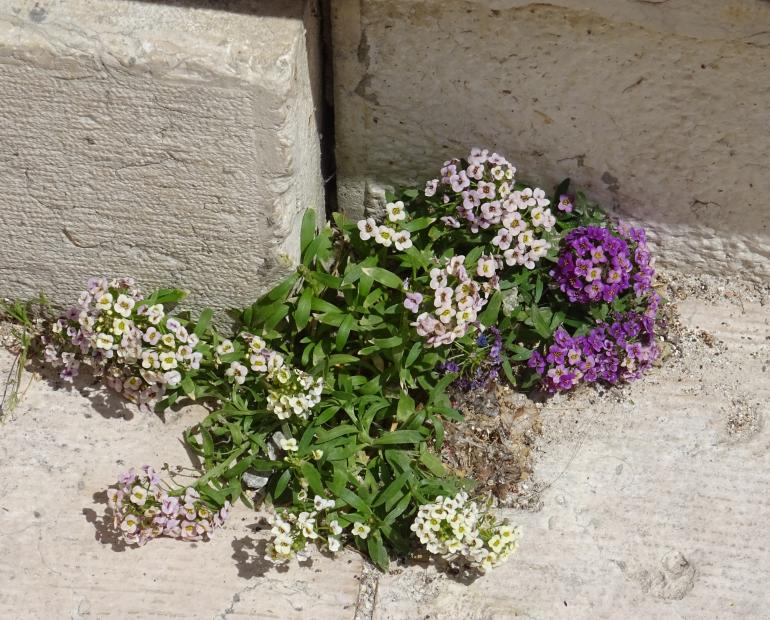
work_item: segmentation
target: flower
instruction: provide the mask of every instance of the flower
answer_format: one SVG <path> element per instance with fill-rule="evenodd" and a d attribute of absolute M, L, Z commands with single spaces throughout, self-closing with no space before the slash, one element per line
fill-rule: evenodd
<path fill-rule="evenodd" d="M 360 522 L 355 522 L 351 530 L 352 534 L 362 539 L 366 539 L 370 531 L 370 527 Z"/>
<path fill-rule="evenodd" d="M 402 201 L 398 201 L 394 203 L 386 203 L 386 210 L 388 215 L 388 219 L 392 222 L 397 222 L 402 221 L 406 219 L 406 212 L 404 208 L 404 204 Z"/>
<path fill-rule="evenodd" d="M 427 182 L 425 187 L 424 194 L 427 197 L 431 197 L 435 195 L 438 184 L 438 179 L 434 179 Z"/>
<path fill-rule="evenodd" d="M 298 446 L 297 442 L 295 438 L 284 438 L 280 440 L 280 446 L 284 451 L 291 452 L 298 450 Z"/>
<path fill-rule="evenodd" d="M 229 368 L 225 371 L 225 375 L 229 377 L 234 380 L 237 384 L 241 385 L 245 382 L 248 372 L 248 368 L 239 362 L 235 361 L 230 364 Z"/>
<path fill-rule="evenodd" d="M 120 294 L 117 299 L 114 305 L 114 311 L 124 317 L 129 317 L 135 305 L 135 300 L 128 296 L 124 294 Z"/>
<path fill-rule="evenodd" d="M 561 194 L 559 200 L 557 204 L 557 209 L 568 213 L 573 211 L 573 204 L 572 199 L 569 195 L 565 194 Z"/>
<path fill-rule="evenodd" d="M 391 247 L 395 233 L 394 229 L 384 225 L 380 226 L 376 229 L 374 238 L 377 243 L 386 247 Z"/>
<path fill-rule="evenodd" d="M 358 221 L 357 226 L 360 232 L 359 233 L 360 238 L 365 241 L 373 237 L 377 234 L 378 228 L 374 219 L 370 218 Z"/>
<path fill-rule="evenodd" d="M 423 299 L 423 295 L 418 292 L 411 292 L 406 294 L 406 298 L 404 302 L 404 307 L 414 313 L 418 313 L 419 311 L 420 305 Z"/>
<path fill-rule="evenodd" d="M 393 237 L 394 244 L 397 250 L 402 251 L 406 250 L 412 247 L 412 243 L 409 232 L 405 230 L 401 230 L 396 233 Z"/>
<path fill-rule="evenodd" d="M 96 348 L 101 349 L 108 350 L 112 349 L 114 343 L 114 339 L 111 334 L 99 333 L 96 338 L 96 343 L 95 341 Z"/>

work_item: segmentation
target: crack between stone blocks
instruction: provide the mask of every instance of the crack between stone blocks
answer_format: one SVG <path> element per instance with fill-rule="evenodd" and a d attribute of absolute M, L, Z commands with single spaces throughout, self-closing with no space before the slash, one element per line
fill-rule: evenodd
<path fill-rule="evenodd" d="M 243 594 L 256 588 L 259 583 L 255 583 L 244 586 L 245 587 L 237 591 L 232 595 L 229 605 L 221 612 L 215 616 L 213 620 L 226 620 L 227 616 L 235 612 L 235 607 L 240 601 Z"/>
<path fill-rule="evenodd" d="M 371 563 L 364 558 L 359 579 L 359 588 L 354 617 L 354 620 L 373 620 L 377 599 L 380 575 L 379 570 Z"/>

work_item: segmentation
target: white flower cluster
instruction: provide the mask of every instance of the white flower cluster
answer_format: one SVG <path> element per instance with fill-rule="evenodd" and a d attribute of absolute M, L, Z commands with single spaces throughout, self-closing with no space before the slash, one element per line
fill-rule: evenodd
<path fill-rule="evenodd" d="M 453 498 L 438 496 L 433 503 L 426 504 L 421 506 L 411 528 L 430 553 L 438 555 L 448 560 L 461 557 L 473 567 L 482 571 L 496 567 L 509 558 L 516 549 L 522 532 L 518 526 L 511 526 L 506 522 L 499 522 L 475 502 L 469 500 L 467 493 L 461 492 Z"/>
<path fill-rule="evenodd" d="M 499 249 L 500 258 L 509 266 L 520 265 L 533 269 L 538 261 L 546 255 L 551 246 L 548 237 L 557 222 L 549 207 L 550 203 L 542 189 L 525 187 L 517 190 L 514 184 L 515 168 L 503 157 L 496 153 L 489 154 L 488 150 L 473 148 L 467 159 L 467 166 L 459 159 L 447 160 L 441 170 L 441 177 L 428 182 L 424 192 L 426 197 L 431 197 L 441 190 L 443 207 L 455 210 L 456 214 L 444 216 L 440 219 L 447 227 L 460 228 L 464 224 L 475 234 L 483 229 L 494 233 L 490 243 Z"/>
<path fill-rule="evenodd" d="M 389 225 L 383 224 L 378 226 L 373 218 L 362 219 L 357 223 L 360 238 L 365 241 L 372 239 L 378 244 L 388 248 L 394 245 L 397 250 L 402 251 L 412 248 L 411 232 L 400 228 L 400 223 L 406 221 L 407 215 L 403 201 L 386 204 Z"/>
<path fill-rule="evenodd" d="M 81 361 L 91 367 L 94 375 L 103 377 L 107 386 L 144 407 L 150 408 L 163 393 L 167 386 L 174 387 L 182 381 L 182 372 L 199 368 L 203 354 L 196 350 L 200 340 L 178 320 L 166 317 L 163 305 L 147 305 L 130 277 L 108 281 L 104 277 L 89 280 L 87 290 L 80 295 L 78 305 L 71 308 L 52 325 L 52 339 L 47 344 L 45 354 L 46 362 L 65 366 L 60 375 L 69 382 L 76 375 Z"/>
<path fill-rule="evenodd" d="M 342 546 L 341 536 L 344 528 L 334 519 L 323 516 L 323 523 L 319 523 L 319 516 L 323 512 L 334 508 L 335 504 L 334 500 L 328 500 L 316 495 L 314 499 L 314 511 L 303 511 L 296 514 L 286 510 L 281 511 L 268 519 L 272 526 L 271 531 L 273 538 L 268 544 L 267 549 L 266 559 L 277 563 L 286 562 L 296 555 L 303 557 L 307 551 L 307 545 L 312 542 L 332 553 L 339 551 Z"/>
<path fill-rule="evenodd" d="M 231 361 L 224 374 L 233 382 L 240 385 L 244 384 L 251 371 L 255 377 L 265 378 L 267 388 L 267 409 L 282 420 L 287 419 L 294 415 L 307 420 L 313 408 L 319 403 L 323 388 L 323 378 L 315 379 L 310 375 L 287 364 L 283 354 L 268 348 L 263 338 L 245 332 L 240 335 L 248 347 L 242 361 Z M 223 340 L 216 348 L 218 357 L 235 352 L 235 347 L 231 340 Z"/>
<path fill-rule="evenodd" d="M 490 295 L 499 288 L 499 279 L 497 272 L 502 266 L 495 257 L 483 256 L 478 259 L 474 267 L 477 280 L 470 274 L 465 266 L 466 256 L 458 255 L 448 260 L 445 266 L 430 269 L 430 291 L 424 294 L 420 292 L 408 292 L 403 306 L 419 315 L 411 325 L 415 327 L 418 334 L 426 339 L 428 346 L 437 347 L 450 344 L 456 339 L 464 336 L 471 325 L 476 322 L 478 314 L 485 306 Z M 428 306 L 429 310 L 421 312 L 424 303 Z"/>

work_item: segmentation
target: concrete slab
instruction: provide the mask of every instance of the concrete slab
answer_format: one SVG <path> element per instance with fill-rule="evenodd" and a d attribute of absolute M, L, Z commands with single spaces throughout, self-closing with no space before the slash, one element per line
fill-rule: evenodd
<path fill-rule="evenodd" d="M 116 399 L 67 391 L 39 379 L 32 380 L 16 413 L 0 427 L 0 617 L 12 619 L 105 618 L 353 618 L 357 620 L 468 619 L 600 620 L 635 619 L 733 620 L 770 617 L 768 521 L 770 517 L 770 296 L 753 292 L 738 281 L 716 285 L 677 279 L 676 294 L 684 328 L 676 331 L 670 358 L 643 381 L 602 395 L 591 390 L 552 399 L 539 409 L 544 431 L 536 446 L 531 503 L 540 510 L 507 510 L 504 514 L 525 528 L 519 553 L 506 565 L 470 584 L 457 582 L 431 568 L 411 565 L 381 576 L 350 552 L 335 562 L 316 555 L 310 568 L 292 565 L 287 573 L 266 566 L 252 531 L 253 515 L 241 508 L 213 542 L 194 545 L 158 540 L 139 550 L 116 551 L 98 520 L 105 508 L 93 494 L 113 482 L 117 472 L 132 464 L 189 463 L 178 436 L 203 413 L 192 408 L 171 416 L 165 423 L 155 416 L 142 415 Z M 12 358 L 1 353 L 0 370 L 5 375 Z"/>
<path fill-rule="evenodd" d="M 203 414 L 192 407 L 164 423 L 156 416 L 142 414 L 113 397 L 56 389 L 48 382 L 36 379 L 28 386 L 24 399 L 14 414 L 0 425 L 0 619 L 15 620 L 162 618 L 197 619 L 268 618 L 354 618 L 362 558 L 351 552 L 334 561 L 316 554 L 309 566 L 294 564 L 278 571 L 264 559 L 263 533 L 255 534 L 256 515 L 242 506 L 235 509 L 227 525 L 209 542 L 186 544 L 166 539 L 155 540 L 142 549 L 124 549 L 101 523 L 105 506 L 98 492 L 114 482 L 116 475 L 130 466 L 148 464 L 190 465 L 190 461 L 180 442 L 181 432 Z M 12 358 L 4 350 L 0 354 L 0 371 L 4 379 Z"/>
<path fill-rule="evenodd" d="M 660 259 L 676 268 L 716 274 L 736 268 L 760 280 L 770 277 L 770 209 L 761 197 L 770 193 L 770 183 L 765 171 L 770 152 L 766 115 L 770 85 L 769 33 L 770 5 L 762 0 L 558 0 L 543 3 L 526 0 L 340 0 L 332 3 L 339 202 L 343 209 L 358 217 L 366 205 L 376 205 L 385 184 L 409 184 L 435 177 L 443 159 L 465 156 L 474 145 L 499 150 L 520 169 L 517 176 L 550 189 L 567 176 L 613 213 L 639 221 L 652 232 Z"/>
<path fill-rule="evenodd" d="M 319 22 L 316 0 L 149 2 L 137 0 L 19 0 L 0 3 L 0 135 L 0 297 L 29 297 L 44 289 L 59 303 L 72 301 L 95 269 L 111 276 L 131 273 L 147 286 L 178 286 L 192 291 L 191 306 L 243 307 L 286 274 L 298 255 L 300 216 L 308 208 L 324 213 L 316 103 L 320 95 Z"/>
<path fill-rule="evenodd" d="M 542 410 L 543 436 L 539 444 L 535 470 L 542 507 L 538 512 L 506 511 L 506 516 L 524 526 L 524 537 L 517 558 L 470 585 L 455 582 L 429 568 L 411 567 L 379 579 L 374 616 L 376 620 L 431 618 L 570 620 L 659 619 L 723 620 L 770 617 L 770 597 L 766 585 L 770 569 L 770 546 L 766 532 L 770 514 L 770 428 L 770 306 L 724 300 L 714 304 L 693 297 L 680 303 L 683 320 L 689 329 L 683 353 L 629 389 L 599 397 L 592 392 L 551 400 Z"/>

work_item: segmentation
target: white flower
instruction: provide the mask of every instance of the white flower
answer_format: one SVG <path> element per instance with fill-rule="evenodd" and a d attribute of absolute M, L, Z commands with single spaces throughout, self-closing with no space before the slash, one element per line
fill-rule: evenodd
<path fill-rule="evenodd" d="M 165 315 L 163 307 L 160 303 L 152 306 L 147 309 L 147 318 L 150 323 L 154 325 L 158 325 Z"/>
<path fill-rule="evenodd" d="M 175 348 L 176 344 L 175 338 L 173 333 L 167 333 L 162 336 L 160 340 L 165 346 Z"/>
<path fill-rule="evenodd" d="M 111 309 L 113 301 L 113 296 L 108 292 L 99 296 L 96 301 L 96 307 L 101 310 L 105 311 Z"/>
<path fill-rule="evenodd" d="M 425 188 L 424 193 L 426 197 L 431 197 L 435 195 L 438 184 L 438 179 L 434 179 L 427 182 Z"/>
<path fill-rule="evenodd" d="M 531 188 L 526 188 L 520 191 L 515 191 L 511 194 L 518 209 L 523 210 L 529 207 L 536 206 L 538 201 L 533 196 L 533 192 Z"/>
<path fill-rule="evenodd" d="M 131 502 L 138 506 L 142 506 L 146 503 L 147 497 L 147 491 L 142 487 L 137 485 L 133 487 L 132 492 L 129 498 Z"/>
<path fill-rule="evenodd" d="M 352 528 L 352 534 L 365 540 L 370 532 L 370 527 L 360 522 L 356 522 Z"/>
<path fill-rule="evenodd" d="M 535 200 L 538 207 L 545 207 L 550 204 L 550 200 L 546 198 L 545 192 L 541 188 L 536 188 L 532 193 L 532 198 Z"/>
<path fill-rule="evenodd" d="M 433 268 L 430 272 L 431 281 L 430 283 L 430 287 L 435 290 L 442 287 L 446 286 L 447 280 L 447 276 L 446 272 L 442 269 L 437 268 Z"/>
<path fill-rule="evenodd" d="M 490 278 L 494 276 L 497 267 L 497 263 L 495 259 L 491 258 L 479 258 L 477 265 L 477 274 L 483 277 Z"/>
<path fill-rule="evenodd" d="M 250 365 L 252 370 L 256 372 L 267 372 L 268 369 L 266 357 L 262 354 L 250 354 L 249 359 Z"/>
<path fill-rule="evenodd" d="M 409 231 L 401 230 L 394 235 L 393 240 L 395 244 L 396 249 L 400 251 L 406 250 L 412 247 L 412 243 Z"/>
<path fill-rule="evenodd" d="M 168 351 L 160 354 L 159 358 L 162 370 L 171 370 L 176 368 L 178 364 L 178 360 L 174 351 Z"/>
<path fill-rule="evenodd" d="M 225 355 L 234 352 L 234 347 L 232 342 L 228 339 L 224 339 L 216 348 L 216 352 L 220 355 Z"/>
<path fill-rule="evenodd" d="M 404 208 L 404 204 L 402 201 L 398 201 L 394 203 L 387 203 L 386 208 L 388 215 L 388 219 L 392 222 L 396 222 L 405 220 L 406 216 L 406 212 Z"/>
<path fill-rule="evenodd" d="M 225 375 L 233 379 L 237 384 L 242 385 L 245 381 L 248 373 L 248 369 L 242 364 L 236 361 L 235 361 L 230 364 L 229 368 L 225 371 Z"/>
<path fill-rule="evenodd" d="M 111 349 L 114 343 L 114 339 L 112 335 L 103 333 L 99 333 L 96 338 L 96 348 L 107 350 Z"/>
<path fill-rule="evenodd" d="M 280 446 L 284 451 L 291 452 L 298 450 L 298 446 L 297 442 L 295 438 L 282 438 L 280 441 Z"/>
<path fill-rule="evenodd" d="M 174 387 L 180 383 L 182 379 L 181 374 L 176 370 L 171 370 L 166 372 L 163 376 L 164 382 L 170 386 L 170 387 Z"/>
<path fill-rule="evenodd" d="M 343 531 L 343 529 L 339 524 L 337 520 L 333 520 L 329 523 L 329 527 L 332 533 L 336 536 L 340 535 Z"/>
<path fill-rule="evenodd" d="M 156 351 L 152 350 L 147 350 L 142 353 L 142 367 L 146 369 L 156 369 L 160 367 L 159 357 Z"/>
<path fill-rule="evenodd" d="M 367 219 L 358 221 L 357 226 L 360 232 L 360 238 L 365 241 L 375 236 L 377 233 L 378 228 L 374 219 L 372 218 L 367 218 Z"/>
<path fill-rule="evenodd" d="M 161 333 L 153 326 L 149 326 L 143 335 L 143 340 L 152 346 L 156 345 L 160 341 Z"/>
<path fill-rule="evenodd" d="M 313 459 L 315 460 L 319 460 L 323 457 L 324 451 L 320 449 L 315 449 L 317 450 L 313 450 L 312 455 Z"/>
<path fill-rule="evenodd" d="M 338 538 L 330 537 L 327 540 L 328 549 L 332 553 L 339 551 L 341 547 L 341 543 Z"/>
<path fill-rule="evenodd" d="M 379 226 L 375 233 L 375 240 L 377 243 L 386 247 L 390 247 L 392 243 L 395 232 L 392 228 L 385 226 Z"/>
<path fill-rule="evenodd" d="M 125 333 L 129 333 L 133 325 L 132 322 L 124 318 L 117 318 L 113 320 L 113 333 L 116 335 L 121 335 Z"/>
<path fill-rule="evenodd" d="M 129 317 L 135 305 L 135 300 L 122 293 L 118 297 L 114 305 L 115 312 L 125 317 Z"/>

